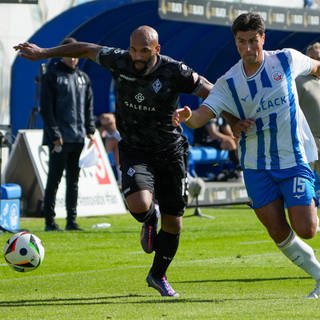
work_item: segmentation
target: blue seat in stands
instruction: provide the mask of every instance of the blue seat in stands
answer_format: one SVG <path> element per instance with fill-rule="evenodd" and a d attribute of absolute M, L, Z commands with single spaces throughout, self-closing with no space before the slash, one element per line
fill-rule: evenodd
<path fill-rule="evenodd" d="M 208 176 L 215 173 L 223 169 L 223 164 L 228 161 L 228 150 L 219 150 L 215 148 L 211 147 L 194 146 L 190 146 L 189 150 L 188 163 L 188 170 L 192 176 Z M 201 167 L 203 169 L 200 171 Z"/>
<path fill-rule="evenodd" d="M 193 176 L 198 176 L 210 179 L 216 175 L 227 166 L 229 166 L 229 155 L 227 150 L 219 150 L 213 147 L 205 146 L 193 146 L 194 140 L 194 129 L 188 128 L 183 122 L 181 125 L 183 129 L 183 135 L 187 138 L 190 145 L 189 151 L 188 162 L 188 169 L 189 173 Z"/>

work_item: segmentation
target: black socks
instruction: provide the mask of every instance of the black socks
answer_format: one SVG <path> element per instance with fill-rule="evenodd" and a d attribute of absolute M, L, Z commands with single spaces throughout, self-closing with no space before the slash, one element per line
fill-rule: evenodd
<path fill-rule="evenodd" d="M 155 248 L 155 255 L 154 259 L 153 264 L 150 271 L 153 276 L 157 278 L 160 278 L 164 276 L 166 272 L 178 249 L 179 241 L 180 234 L 175 235 L 164 231 L 161 229 L 158 234 L 156 239 Z"/>

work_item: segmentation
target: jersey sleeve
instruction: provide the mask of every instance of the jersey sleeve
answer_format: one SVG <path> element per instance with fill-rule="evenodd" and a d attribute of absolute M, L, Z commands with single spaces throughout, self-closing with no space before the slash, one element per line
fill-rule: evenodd
<path fill-rule="evenodd" d="M 226 111 L 230 113 L 234 114 L 234 112 L 231 108 L 233 104 L 233 103 L 230 98 L 230 94 L 227 91 L 225 87 L 225 81 L 223 78 L 219 78 L 213 88 L 211 89 L 210 93 L 206 99 L 201 103 L 209 109 L 216 115 L 216 117 L 220 116 L 222 111 Z"/>
<path fill-rule="evenodd" d="M 193 93 L 193 92 L 197 86 L 197 79 L 195 80 L 193 76 L 194 70 L 182 62 L 181 62 L 177 64 L 176 81 L 177 92 L 186 93 Z"/>
<path fill-rule="evenodd" d="M 101 49 L 97 55 L 96 60 L 97 63 L 106 68 L 112 70 L 116 67 L 116 63 L 118 59 L 128 53 L 126 52 L 128 51 L 117 48 L 111 47 L 106 47 L 106 46 Z"/>
<path fill-rule="evenodd" d="M 300 75 L 306 75 L 310 73 L 312 68 L 312 62 L 311 58 L 294 49 L 287 49 L 284 51 L 288 52 L 292 70 L 294 78 L 295 78 Z"/>

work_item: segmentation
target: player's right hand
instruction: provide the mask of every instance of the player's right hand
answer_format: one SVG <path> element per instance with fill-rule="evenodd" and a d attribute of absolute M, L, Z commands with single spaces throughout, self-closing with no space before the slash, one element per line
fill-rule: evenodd
<path fill-rule="evenodd" d="M 243 119 L 245 120 L 240 120 L 235 123 L 232 127 L 232 129 L 233 133 L 236 138 L 240 138 L 242 133 L 248 132 L 247 131 L 251 128 L 252 128 L 255 123 L 256 122 L 252 119 Z"/>
<path fill-rule="evenodd" d="M 185 122 L 189 120 L 192 115 L 192 111 L 191 111 L 190 107 L 186 106 L 183 107 L 185 108 L 180 108 L 176 110 L 175 111 L 172 117 L 172 125 L 178 127 L 181 122 Z"/>
<path fill-rule="evenodd" d="M 39 47 L 36 45 L 32 43 L 26 42 L 22 43 L 21 43 L 13 47 L 17 52 L 18 50 L 18 55 L 29 60 L 35 61 L 38 60 L 45 58 L 44 53 L 44 49 Z"/>

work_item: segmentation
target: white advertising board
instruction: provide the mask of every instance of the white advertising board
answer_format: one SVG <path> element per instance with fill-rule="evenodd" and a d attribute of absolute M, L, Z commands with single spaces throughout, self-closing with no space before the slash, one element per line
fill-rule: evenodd
<path fill-rule="evenodd" d="M 126 209 L 120 192 L 111 166 L 101 139 L 97 131 L 95 137 L 94 147 L 98 156 L 98 162 L 95 166 L 80 169 L 78 207 L 77 206 L 78 216 L 90 216 L 126 213 Z M 7 167 L 5 170 L 5 181 L 21 184 L 23 196 L 28 204 L 38 202 L 33 199 L 35 193 L 40 193 L 38 201 L 43 199 L 44 191 L 46 184 L 48 168 L 48 148 L 42 145 L 42 140 L 43 134 L 42 130 L 34 129 L 36 130 L 20 130 L 10 155 Z M 64 175 L 58 189 L 55 209 L 57 217 L 66 217 L 65 204 L 65 193 L 66 187 Z M 29 204 L 29 212 L 35 210 Z M 26 165 L 27 161 L 31 162 L 31 166 Z M 34 172 L 30 172 L 31 167 Z"/>

